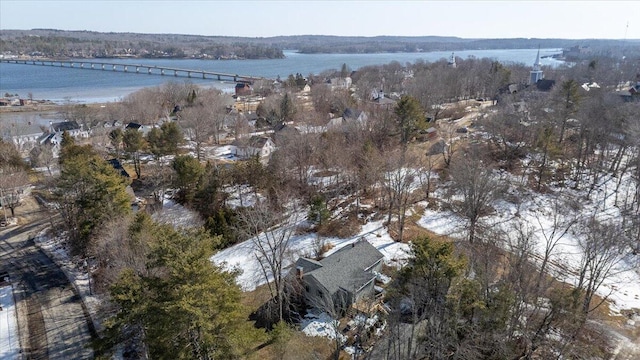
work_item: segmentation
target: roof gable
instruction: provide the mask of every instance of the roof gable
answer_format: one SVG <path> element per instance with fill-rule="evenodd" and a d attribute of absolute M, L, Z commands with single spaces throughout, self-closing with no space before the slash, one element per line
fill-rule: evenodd
<path fill-rule="evenodd" d="M 65 122 L 60 122 L 52 124 L 51 126 L 54 132 L 62 132 L 67 131 L 78 130 L 80 129 L 80 125 L 75 121 L 63 121 Z"/>
<path fill-rule="evenodd" d="M 379 251 L 366 240 L 362 239 L 340 249 L 318 262 L 311 259 L 301 258 L 296 262 L 296 266 L 303 268 L 304 276 L 312 276 L 324 287 L 332 294 L 341 289 L 354 293 L 361 287 L 376 277 L 368 270 L 384 257 Z"/>

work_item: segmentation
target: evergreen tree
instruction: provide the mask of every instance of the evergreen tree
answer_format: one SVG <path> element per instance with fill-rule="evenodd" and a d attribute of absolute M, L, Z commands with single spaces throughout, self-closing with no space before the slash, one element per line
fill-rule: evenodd
<path fill-rule="evenodd" d="M 179 145 L 184 142 L 184 137 L 182 132 L 176 122 L 164 122 L 160 128 L 153 128 L 147 135 L 146 139 L 151 151 L 156 157 L 158 159 L 163 156 L 171 154 L 177 155 Z"/>
<path fill-rule="evenodd" d="M 398 124 L 400 131 L 402 144 L 407 144 L 415 130 L 424 125 L 425 119 L 424 112 L 418 100 L 413 97 L 405 95 L 401 97 L 396 106 L 394 112 L 398 119 Z"/>
<path fill-rule="evenodd" d="M 123 133 L 122 129 L 118 128 L 116 128 L 109 133 L 109 138 L 112 146 L 113 146 L 116 158 L 120 157 L 120 148 L 122 144 L 123 140 Z"/>
<path fill-rule="evenodd" d="M 128 184 L 128 180 L 121 176 L 112 166 L 99 156 L 95 152 L 91 146 L 79 146 L 67 141 L 60 152 L 61 172 L 55 193 L 61 205 L 61 213 L 69 232 L 73 254 L 86 255 L 89 247 L 91 238 L 97 228 L 107 220 L 113 218 L 127 214 L 131 211 L 130 204 L 130 198 L 125 189 Z"/>
<path fill-rule="evenodd" d="M 329 219 L 330 215 L 326 202 L 323 197 L 319 195 L 315 195 L 310 202 L 310 206 L 307 218 L 316 225 L 320 226 Z"/>
<path fill-rule="evenodd" d="M 147 264 L 147 275 L 135 274 L 131 271 L 125 271 L 111 289 L 112 299 L 118 308 L 116 315 L 107 321 L 104 342 L 107 347 L 114 346 L 129 336 L 138 336 L 147 346 L 149 358 L 182 359 L 237 359 L 247 350 L 249 345 L 259 338 L 263 339 L 264 333 L 254 328 L 247 320 L 248 314 L 240 303 L 241 291 L 235 281 L 236 273 L 228 272 L 210 262 L 210 257 L 219 238 L 213 238 L 201 231 L 181 233 L 166 225 L 153 224 L 149 230 L 153 233 Z"/>
<path fill-rule="evenodd" d="M 286 92 L 280 103 L 280 120 L 284 122 L 292 121 L 294 116 L 296 112 L 296 108 L 291 98 L 291 96 Z"/>
<path fill-rule="evenodd" d="M 176 172 L 175 186 L 179 189 L 178 196 L 179 201 L 183 204 L 189 204 L 193 203 L 198 187 L 205 170 L 198 160 L 188 154 L 183 156 L 179 156 L 174 159 L 172 164 L 173 168 Z"/>
<path fill-rule="evenodd" d="M 144 138 L 141 132 L 136 129 L 130 128 L 125 130 L 124 134 L 122 136 L 122 140 L 124 147 L 125 152 L 131 157 L 134 165 L 134 169 L 136 173 L 137 178 L 141 178 L 141 171 L 140 152 L 146 145 Z"/>

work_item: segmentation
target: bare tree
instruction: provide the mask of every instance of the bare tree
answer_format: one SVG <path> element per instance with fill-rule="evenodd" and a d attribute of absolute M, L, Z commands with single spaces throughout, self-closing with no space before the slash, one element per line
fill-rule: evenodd
<path fill-rule="evenodd" d="M 52 176 L 52 167 L 56 164 L 56 160 L 53 154 L 52 146 L 42 144 L 36 146 L 30 151 L 30 155 L 31 163 L 32 167 L 39 167 L 43 166 L 47 168 L 49 175 Z"/>
<path fill-rule="evenodd" d="M 584 226 L 585 232 L 584 236 L 579 239 L 578 244 L 582 251 L 579 276 L 576 287 L 582 294 L 583 301 L 581 307 L 584 314 L 590 313 L 607 300 L 606 296 L 596 304 L 591 304 L 594 296 L 605 280 L 614 274 L 614 268 L 622 259 L 622 252 L 624 248 L 624 241 L 621 241 L 624 235 L 619 227 L 615 225 L 603 223 L 591 218 Z"/>
<path fill-rule="evenodd" d="M 395 211 L 398 221 L 398 242 L 403 240 L 406 212 L 411 202 L 413 191 L 413 184 L 418 172 L 414 167 L 415 166 L 414 159 L 404 151 L 399 151 L 388 157 L 385 171 L 383 175 L 383 182 L 387 197 L 387 201 L 389 208 L 387 219 L 388 226 L 391 226 L 392 217 Z"/>
<path fill-rule="evenodd" d="M 299 211 L 293 200 L 288 210 L 280 211 L 265 202 L 260 202 L 240 213 L 241 231 L 250 238 L 254 246 L 254 255 L 260 267 L 261 274 L 266 282 L 271 295 L 271 300 L 277 307 L 276 311 L 278 321 L 282 321 L 285 316 L 285 311 L 288 303 L 285 295 L 287 283 L 288 267 L 293 261 L 290 245 L 290 241 L 298 223 Z"/>
<path fill-rule="evenodd" d="M 481 217 L 489 214 L 491 208 L 492 202 L 502 194 L 503 190 L 503 186 L 491 168 L 480 160 L 472 157 L 465 157 L 453 165 L 450 173 L 452 180 L 452 189 L 454 193 L 461 196 L 461 201 L 452 201 L 452 206 L 455 212 L 460 215 L 468 221 L 468 239 L 471 244 L 475 240 L 478 223 Z"/>
<path fill-rule="evenodd" d="M 541 255 L 542 257 L 537 281 L 536 282 L 536 289 L 540 290 L 543 280 L 546 275 L 548 266 L 551 259 L 560 240 L 570 231 L 572 227 L 578 223 L 578 219 L 574 212 L 569 209 L 567 201 L 560 196 L 556 196 L 553 200 L 551 209 L 544 210 L 546 219 L 551 221 L 550 226 L 545 227 L 540 215 L 536 217 L 544 242 L 544 251 Z"/>
<path fill-rule="evenodd" d="M 12 218 L 15 216 L 15 208 L 20 204 L 23 192 L 26 186 L 29 182 L 28 174 L 24 169 L 13 166 L 5 166 L 0 169 L 0 203 L 2 207 L 10 209 Z"/>
<path fill-rule="evenodd" d="M 219 133 L 221 129 L 225 113 L 226 100 L 227 96 L 216 90 L 200 90 L 192 105 L 182 110 L 180 114 L 180 119 L 185 132 L 189 139 L 195 143 L 197 157 L 200 161 L 202 154 L 201 148 L 203 143 L 208 142 L 213 135 L 217 143 L 219 140 Z M 196 96 L 195 88 L 192 96 Z"/>
<path fill-rule="evenodd" d="M 144 186 L 149 190 L 154 201 L 153 204 L 152 210 L 161 210 L 163 207 L 163 199 L 167 189 L 175 177 L 175 172 L 172 167 L 159 164 L 150 164 L 146 166 L 148 170 L 147 174 L 141 179 Z"/>

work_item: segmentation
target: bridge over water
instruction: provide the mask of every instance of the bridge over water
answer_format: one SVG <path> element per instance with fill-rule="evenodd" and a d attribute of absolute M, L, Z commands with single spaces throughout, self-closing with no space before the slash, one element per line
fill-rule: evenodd
<path fill-rule="evenodd" d="M 114 63 L 97 61 L 77 60 L 27 59 L 0 59 L 0 63 L 32 65 L 61 67 L 92 70 L 114 71 L 127 73 L 157 75 L 165 76 L 186 77 L 190 78 L 195 77 L 220 81 L 225 80 L 240 83 L 251 83 L 257 80 L 271 80 L 266 78 L 247 75 L 243 75 L 193 69 L 186 69 L 163 66 L 159 66 L 139 64 Z"/>

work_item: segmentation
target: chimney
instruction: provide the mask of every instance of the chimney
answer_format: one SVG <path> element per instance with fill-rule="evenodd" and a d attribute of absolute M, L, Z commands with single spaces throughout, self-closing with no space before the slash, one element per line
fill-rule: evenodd
<path fill-rule="evenodd" d="M 297 266 L 296 269 L 296 275 L 300 280 L 302 279 L 304 274 L 303 267 L 301 266 Z"/>

